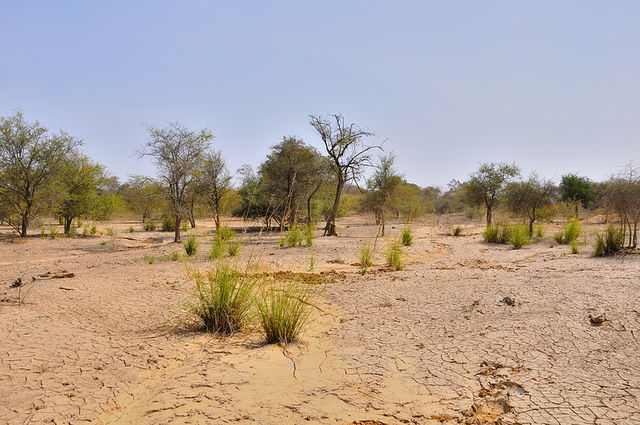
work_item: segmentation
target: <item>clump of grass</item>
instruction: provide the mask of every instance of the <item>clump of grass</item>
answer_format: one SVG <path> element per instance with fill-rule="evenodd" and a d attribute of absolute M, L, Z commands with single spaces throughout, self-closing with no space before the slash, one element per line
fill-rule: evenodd
<path fill-rule="evenodd" d="M 400 244 L 403 246 L 411 246 L 413 242 L 413 238 L 412 231 L 410 227 L 405 227 L 402 231 L 400 239 Z"/>
<path fill-rule="evenodd" d="M 114 232 L 113 228 L 109 228 L 108 230 L 107 228 L 107 235 L 110 236 L 115 236 L 115 232 Z"/>
<path fill-rule="evenodd" d="M 174 262 L 180 260 L 180 254 L 176 251 L 172 251 L 170 255 L 169 254 L 169 259 Z"/>
<path fill-rule="evenodd" d="M 77 235 L 77 231 L 75 227 L 71 226 L 69 229 L 68 234 L 65 236 L 70 237 L 76 237 Z"/>
<path fill-rule="evenodd" d="M 45 238 L 46 236 L 46 232 L 44 228 L 45 227 L 41 228 L 40 234 L 41 238 Z"/>
<path fill-rule="evenodd" d="M 235 232 L 230 227 L 226 226 L 220 226 L 218 230 L 216 232 L 216 238 L 218 238 L 224 241 L 226 241 L 230 240 L 235 236 Z"/>
<path fill-rule="evenodd" d="M 238 331 L 248 324 L 251 318 L 253 299 L 253 292 L 257 278 L 239 272 L 221 263 L 214 269 L 204 274 L 197 272 L 193 273 L 192 278 L 195 282 L 196 287 L 191 299 L 187 306 L 190 312 L 201 319 L 207 331 L 228 335 Z"/>
<path fill-rule="evenodd" d="M 162 226 L 162 231 L 167 232 L 174 232 L 175 230 L 175 219 L 170 217 L 165 216 L 163 219 Z"/>
<path fill-rule="evenodd" d="M 360 264 L 361 274 L 364 275 L 372 264 L 371 254 L 371 250 L 370 245 L 363 245 L 360 250 Z"/>
<path fill-rule="evenodd" d="M 199 244 L 196 234 L 192 234 L 187 237 L 187 239 L 183 244 L 184 249 L 186 253 L 188 256 L 192 256 L 196 254 Z"/>
<path fill-rule="evenodd" d="M 258 314 L 266 339 L 267 343 L 276 343 L 284 345 L 298 341 L 300 333 L 307 322 L 312 310 L 316 292 L 315 287 L 300 283 L 295 280 L 281 286 L 277 286 L 273 283 L 257 301 Z"/>
<path fill-rule="evenodd" d="M 240 243 L 237 241 L 232 241 L 227 244 L 227 251 L 229 255 L 230 256 L 234 256 L 238 254 L 240 246 Z"/>
<path fill-rule="evenodd" d="M 570 243 L 573 241 L 578 239 L 582 232 L 582 228 L 578 219 L 573 219 L 564 229 L 564 239 L 565 243 Z"/>
<path fill-rule="evenodd" d="M 283 237 L 278 240 L 278 244 L 279 248 L 284 248 L 282 247 L 286 246 L 287 241 L 285 237 Z"/>
<path fill-rule="evenodd" d="M 386 254 L 386 260 L 388 265 L 397 271 L 403 269 L 403 266 L 401 262 L 401 245 L 397 242 L 393 242 L 388 248 Z"/>
<path fill-rule="evenodd" d="M 310 261 L 308 270 L 311 271 L 313 271 L 315 263 L 314 257 L 312 254 L 310 257 Z"/>
<path fill-rule="evenodd" d="M 569 244 L 571 249 L 572 254 L 578 254 L 579 252 L 579 248 L 577 240 L 573 239 Z"/>
<path fill-rule="evenodd" d="M 559 231 L 554 234 L 553 238 L 558 244 L 562 244 L 564 240 L 564 233 L 563 231 Z"/>
<path fill-rule="evenodd" d="M 456 226 L 458 227 L 455 227 L 452 233 L 452 235 L 456 237 L 462 235 L 463 230 L 461 226 Z"/>
<path fill-rule="evenodd" d="M 93 224 L 90 230 L 90 234 L 92 235 L 95 235 L 97 232 L 97 227 L 94 225 Z"/>
<path fill-rule="evenodd" d="M 289 248 L 290 247 L 300 246 L 302 243 L 303 238 L 302 237 L 302 233 L 298 227 L 294 223 L 289 230 L 286 235 L 286 242 Z"/>
<path fill-rule="evenodd" d="M 604 234 L 596 233 L 596 240 L 594 246 L 594 255 L 599 256 L 603 256 L 614 255 L 623 249 L 624 241 L 624 233 L 622 229 L 610 224 L 605 231 Z"/>
<path fill-rule="evenodd" d="M 50 227 L 49 231 L 49 235 L 51 239 L 56 239 L 58 237 L 58 233 L 55 227 Z"/>
<path fill-rule="evenodd" d="M 78 219 L 76 225 L 77 228 L 81 228 L 83 225 L 83 221 L 80 219 Z"/>
<path fill-rule="evenodd" d="M 129 234 L 130 233 L 134 233 L 135 231 L 134 227 L 132 226 L 131 225 L 128 229 Z"/>
<path fill-rule="evenodd" d="M 108 244 L 108 241 L 101 241 L 99 244 L 99 245 L 104 246 Z"/>
<path fill-rule="evenodd" d="M 220 257 L 224 254 L 225 247 L 225 243 L 224 242 L 221 238 L 217 237 L 214 240 L 213 244 L 209 253 L 209 259 L 214 260 Z"/>
<path fill-rule="evenodd" d="M 508 234 L 507 240 L 515 249 L 519 249 L 526 244 L 530 243 L 528 228 L 525 224 L 518 224 L 510 227 Z"/>
<path fill-rule="evenodd" d="M 84 236 L 88 236 L 89 232 L 89 227 L 85 225 L 83 229 L 82 234 Z"/>
<path fill-rule="evenodd" d="M 184 221 L 181 225 L 181 229 L 183 232 L 187 232 L 188 230 L 188 226 L 186 221 Z"/>
<path fill-rule="evenodd" d="M 156 226 L 155 222 L 151 221 L 144 223 L 144 227 L 143 225 L 144 231 L 154 231 L 156 230 Z"/>
<path fill-rule="evenodd" d="M 544 237 L 544 231 L 543 226 L 539 224 L 534 229 L 534 233 L 537 238 L 541 238 Z"/>
<path fill-rule="evenodd" d="M 307 247 L 311 247 L 313 244 L 313 239 L 314 233 L 313 235 L 314 230 L 314 226 L 311 222 L 304 227 L 304 235 L 305 243 Z"/>
<path fill-rule="evenodd" d="M 148 264 L 154 264 L 156 262 L 156 258 L 154 256 L 144 255 L 143 260 Z"/>

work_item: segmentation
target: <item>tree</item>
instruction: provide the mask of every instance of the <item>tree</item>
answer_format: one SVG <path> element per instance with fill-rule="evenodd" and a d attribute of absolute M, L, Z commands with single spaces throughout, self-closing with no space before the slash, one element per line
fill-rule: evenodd
<path fill-rule="evenodd" d="M 158 210 L 163 200 L 162 196 L 163 192 L 162 187 L 159 183 L 153 179 L 146 176 L 138 175 L 132 175 L 129 179 L 122 191 L 125 199 L 130 209 L 140 215 L 143 223 L 152 217 L 154 212 Z"/>
<path fill-rule="evenodd" d="M 381 236 L 385 236 L 386 213 L 389 208 L 390 201 L 395 191 L 402 182 L 402 177 L 397 172 L 394 166 L 395 156 L 391 153 L 380 157 L 379 162 L 373 175 L 368 181 L 367 185 L 369 191 L 368 202 L 374 211 L 376 218 L 376 224 L 381 225 Z"/>
<path fill-rule="evenodd" d="M 105 209 L 105 205 L 113 205 L 105 199 L 110 195 L 105 190 L 105 185 L 108 181 L 108 176 L 103 166 L 92 161 L 87 157 L 78 153 L 69 156 L 59 171 L 56 183 L 56 203 L 55 212 L 63 218 L 64 232 L 68 236 L 74 218 L 103 218 L 109 215 L 110 208 Z"/>
<path fill-rule="evenodd" d="M 540 217 L 540 212 L 543 207 L 551 205 L 555 191 L 555 187 L 552 182 L 543 180 L 533 173 L 527 181 L 513 182 L 508 184 L 506 190 L 506 203 L 508 208 L 513 212 L 527 218 L 529 223 L 529 233 L 533 235 L 533 227 L 535 223 Z"/>
<path fill-rule="evenodd" d="M 202 159 L 205 153 L 209 148 L 213 136 L 209 130 L 205 129 L 198 131 L 193 131 L 177 123 L 171 123 L 164 128 L 148 127 L 150 139 L 139 153 L 140 157 L 148 156 L 152 158 L 158 171 L 159 179 L 166 185 L 165 189 L 171 201 L 175 224 L 174 242 L 180 242 L 180 227 L 182 216 L 185 212 L 185 197 L 189 188 L 193 183 L 200 169 Z"/>
<path fill-rule="evenodd" d="M 5 219 L 22 237 L 26 237 L 30 222 L 44 207 L 44 198 L 47 192 L 45 188 L 52 183 L 52 178 L 62 163 L 66 155 L 82 143 L 78 140 L 61 131 L 58 135 L 51 134 L 37 122 L 31 123 L 25 122 L 22 112 L 16 112 L 12 117 L 0 117 L 0 177 L 0 203 L 4 205 L 7 217 Z"/>
<path fill-rule="evenodd" d="M 561 182 L 559 187 L 561 199 L 574 205 L 575 207 L 575 217 L 578 218 L 578 209 L 580 204 L 584 208 L 588 208 L 589 204 L 594 201 L 594 193 L 592 183 L 585 177 L 581 177 L 574 174 L 569 174 L 562 177 Z"/>
<path fill-rule="evenodd" d="M 472 174 L 470 180 L 465 183 L 466 200 L 473 205 L 484 205 L 486 209 L 486 222 L 489 227 L 492 223 L 492 212 L 497 205 L 503 193 L 506 186 L 512 178 L 518 176 L 520 172 L 518 167 L 514 164 L 500 163 L 483 163 L 476 172 Z"/>
<path fill-rule="evenodd" d="M 269 198 L 273 217 L 282 222 L 287 221 L 291 223 L 296 223 L 298 219 L 298 213 L 305 201 L 307 208 L 307 220 L 311 221 L 311 202 L 313 197 L 319 189 L 327 180 L 327 160 L 314 148 L 305 144 L 302 140 L 294 137 L 284 137 L 282 142 L 272 147 L 270 153 L 260 167 L 259 174 L 261 181 L 261 188 L 265 193 L 264 198 Z"/>
<path fill-rule="evenodd" d="M 350 181 L 358 182 L 365 168 L 372 165 L 369 152 L 374 149 L 381 149 L 380 145 L 366 145 L 362 139 L 373 136 L 373 133 L 361 129 L 354 124 L 346 125 L 343 116 L 339 114 L 333 114 L 330 119 L 325 119 L 320 116 L 310 116 L 310 124 L 318 133 L 323 143 L 327 153 L 333 162 L 333 169 L 336 179 L 335 197 L 324 230 L 324 234 L 330 236 L 337 235 L 335 222 L 343 189 L 346 183 Z"/>
<path fill-rule="evenodd" d="M 232 177 L 227 168 L 226 163 L 221 153 L 215 151 L 206 154 L 203 161 L 202 175 L 200 183 L 201 191 L 215 221 L 216 229 L 220 228 L 221 205 L 222 198 L 232 189 L 231 181 Z"/>
<path fill-rule="evenodd" d="M 620 218 L 620 223 L 625 235 L 624 238 L 628 235 L 628 247 L 635 249 L 638 245 L 638 228 L 640 225 L 640 171 L 631 164 L 628 164 L 625 171 L 611 178 L 606 184 L 606 190 L 605 194 L 607 204 L 610 205 Z"/>

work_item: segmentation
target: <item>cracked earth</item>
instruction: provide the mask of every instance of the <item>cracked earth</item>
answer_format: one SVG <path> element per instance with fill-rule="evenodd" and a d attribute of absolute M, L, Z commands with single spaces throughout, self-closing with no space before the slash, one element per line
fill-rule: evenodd
<path fill-rule="evenodd" d="M 315 273 L 336 270 L 334 282 L 323 285 L 319 306 L 301 344 L 285 348 L 263 345 L 259 332 L 246 332 L 225 340 L 173 327 L 190 288 L 183 263 L 161 259 L 181 247 L 168 243 L 170 235 L 158 233 L 121 233 L 131 224 L 122 223 L 116 237 L 14 240 L 6 236 L 0 243 L 0 423 L 13 424 L 186 424 L 225 423 L 412 424 L 640 424 L 640 255 L 604 259 L 591 257 L 588 244 L 576 255 L 546 239 L 518 250 L 481 243 L 480 225 L 466 223 L 463 237 L 446 236 L 452 223 L 429 221 L 413 226 L 415 245 L 404 249 L 405 269 L 389 272 L 383 264 L 385 245 L 400 232 L 401 224 L 389 225 L 390 237 L 377 240 L 373 268 L 362 277 L 356 264 L 361 244 L 373 241 L 377 229 L 359 217 L 340 222 L 340 238 L 316 238 L 314 248 L 277 249 L 278 235 L 245 236 L 241 255 L 258 257 L 265 270 L 307 271 L 313 254 Z M 74 277 L 38 280 L 20 288 L 10 288 L 15 278 L 72 272 Z M 204 225 L 199 266 L 206 267 L 207 229 Z M 607 320 L 597 325 L 589 318 L 604 311 Z M 144 255 L 159 258 L 153 265 L 143 260 Z M 590 235 L 598 226 L 586 225 Z"/>

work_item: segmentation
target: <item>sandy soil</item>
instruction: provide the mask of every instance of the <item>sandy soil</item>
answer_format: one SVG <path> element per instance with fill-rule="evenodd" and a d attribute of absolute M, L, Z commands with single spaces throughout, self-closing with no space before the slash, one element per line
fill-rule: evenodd
<path fill-rule="evenodd" d="M 481 243 L 480 225 L 466 223 L 464 237 L 447 236 L 456 219 L 433 219 L 414 225 L 415 244 L 404 249 L 405 270 L 391 272 L 383 265 L 385 245 L 400 232 L 402 224 L 391 224 L 389 237 L 376 240 L 375 266 L 363 277 L 358 272 L 359 246 L 373 240 L 377 229 L 364 218 L 350 218 L 340 222 L 340 238 L 316 238 L 314 247 L 278 249 L 278 235 L 244 234 L 241 259 L 251 255 L 267 270 L 307 271 L 313 256 L 313 273 L 336 271 L 322 290 L 321 301 L 301 344 L 285 348 L 262 344 L 259 332 L 244 332 L 226 340 L 174 327 L 190 287 L 183 263 L 168 260 L 169 253 L 183 249 L 171 243 L 171 235 L 158 232 L 124 233 L 131 223 L 109 223 L 116 236 L 58 239 L 2 237 L 0 244 L 0 423 L 15 424 L 182 424 L 244 423 L 253 424 L 314 423 L 322 424 L 479 423 L 526 424 L 639 424 L 640 420 L 640 255 L 594 259 L 587 244 L 577 256 L 546 238 L 520 250 Z M 195 231 L 202 235 L 198 266 L 206 267 L 211 223 L 204 223 Z M 66 278 L 43 277 L 21 288 L 9 287 L 18 276 L 27 281 L 46 273 L 74 273 Z M 588 316 L 604 310 L 607 320 L 597 327 Z M 598 225 L 587 225 L 590 234 Z M 510 296 L 514 305 L 502 301 Z"/>

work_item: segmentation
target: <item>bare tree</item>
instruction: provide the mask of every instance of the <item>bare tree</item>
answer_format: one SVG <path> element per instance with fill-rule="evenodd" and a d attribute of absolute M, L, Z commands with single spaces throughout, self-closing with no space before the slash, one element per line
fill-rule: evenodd
<path fill-rule="evenodd" d="M 200 183 L 202 192 L 212 214 L 214 218 L 216 226 L 216 231 L 220 226 L 221 202 L 222 198 L 231 190 L 231 181 L 232 177 L 227 168 L 226 163 L 221 153 L 214 151 L 206 155 L 203 161 L 202 177 Z"/>
<path fill-rule="evenodd" d="M 205 129 L 198 131 L 193 131 L 178 123 L 171 123 L 163 128 L 148 127 L 150 139 L 139 152 L 140 157 L 148 156 L 152 158 L 156 166 L 159 178 L 166 186 L 168 196 L 171 200 L 175 222 L 175 229 L 174 242 L 180 242 L 180 227 L 182 216 L 185 211 L 185 196 L 188 188 L 194 181 L 200 169 L 203 156 L 209 148 L 213 136 L 209 130 Z"/>
<path fill-rule="evenodd" d="M 30 222 L 40 211 L 45 203 L 43 199 L 46 187 L 51 184 L 54 175 L 64 161 L 65 157 L 80 145 L 82 142 L 61 131 L 59 134 L 51 134 L 37 122 L 29 123 L 25 121 L 21 112 L 17 112 L 9 118 L 0 117 L 0 202 L 6 212 L 5 219 L 22 237 L 26 237 Z"/>
<path fill-rule="evenodd" d="M 381 149 L 381 145 L 366 145 L 362 139 L 373 136 L 373 133 L 363 130 L 354 124 L 346 125 L 343 116 L 339 114 L 333 114 L 328 120 L 320 116 L 310 116 L 310 124 L 320 135 L 327 153 L 333 162 L 333 166 L 336 177 L 336 188 L 333 206 L 328 215 L 326 225 L 324 229 L 324 234 L 330 236 L 337 235 L 335 222 L 343 189 L 346 183 L 353 180 L 357 184 L 365 168 L 372 165 L 369 152 L 374 149 Z"/>

